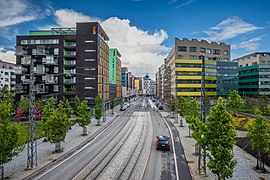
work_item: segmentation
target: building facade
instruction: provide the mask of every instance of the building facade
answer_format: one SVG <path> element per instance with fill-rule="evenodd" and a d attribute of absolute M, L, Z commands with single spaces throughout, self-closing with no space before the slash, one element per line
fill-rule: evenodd
<path fill-rule="evenodd" d="M 119 51 L 115 48 L 111 48 L 110 50 L 109 61 L 109 70 L 110 88 L 110 92 L 109 90 L 110 96 L 110 100 L 114 99 L 116 103 L 117 104 L 119 104 L 121 102 L 122 92 L 122 88 L 121 69 L 121 61 L 120 59 L 121 55 Z"/>
<path fill-rule="evenodd" d="M 15 65 L 11 63 L 7 62 L 5 62 L 0 59 L 0 88 L 4 88 L 2 87 L 7 86 L 9 90 L 9 91 L 13 92 L 15 91 L 16 77 L 14 73 L 14 69 Z"/>
<path fill-rule="evenodd" d="M 187 96 L 198 98 L 201 96 L 202 62 L 203 58 L 205 61 L 205 82 L 206 96 L 210 96 L 215 97 L 217 96 L 217 61 L 223 61 L 225 62 L 230 61 L 230 46 L 223 43 L 218 44 L 214 42 L 210 43 L 204 40 L 199 41 L 195 39 L 189 40 L 185 38 L 182 40 L 177 39 L 176 37 L 174 46 L 165 60 L 165 64 L 166 64 L 170 72 L 170 90 L 171 96 L 182 96 L 189 97 Z"/>
<path fill-rule="evenodd" d="M 254 96 L 263 95 L 270 95 L 270 52 L 255 52 L 239 58 L 233 60 L 238 62 L 238 90 L 240 95 Z"/>
<path fill-rule="evenodd" d="M 121 80 L 122 84 L 122 94 L 123 98 L 126 97 L 127 97 L 127 91 L 128 85 L 127 87 L 128 83 L 128 68 L 126 67 L 121 67 L 121 78 L 122 82 Z"/>
<path fill-rule="evenodd" d="M 107 105 L 109 101 L 109 49 L 108 42 L 109 38 L 98 22 L 87 22 L 85 23 L 76 23 L 76 28 L 53 28 L 50 30 L 29 31 L 29 35 L 16 37 L 16 82 L 17 86 L 16 89 L 21 93 L 16 93 L 16 99 L 19 100 L 23 98 L 27 98 L 29 94 L 30 72 L 30 62 L 34 60 L 34 69 L 36 92 L 36 98 L 45 99 L 49 97 L 54 97 L 58 100 L 63 100 L 67 99 L 72 103 L 75 96 L 77 95 L 80 100 L 87 100 L 90 106 L 94 106 L 96 96 L 99 94 Z"/>

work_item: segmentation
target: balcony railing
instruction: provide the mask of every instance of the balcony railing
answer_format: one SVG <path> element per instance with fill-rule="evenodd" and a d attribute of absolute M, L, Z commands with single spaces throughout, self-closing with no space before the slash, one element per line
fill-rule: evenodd
<path fill-rule="evenodd" d="M 65 60 L 64 63 L 64 65 L 76 65 L 76 60 L 71 60 L 69 61 Z"/>
<path fill-rule="evenodd" d="M 27 54 L 27 52 L 24 47 L 20 46 L 17 46 L 16 49 L 15 55 L 19 55 L 22 56 Z"/>
<path fill-rule="evenodd" d="M 47 76 L 43 76 L 42 79 L 43 80 L 44 80 L 46 84 L 58 84 L 58 77 L 57 76 L 49 75 L 45 75 Z"/>
<path fill-rule="evenodd" d="M 64 46 L 74 46 L 75 47 L 76 46 L 76 42 L 66 42 L 65 41 Z"/>
<path fill-rule="evenodd" d="M 64 88 L 64 93 L 75 93 L 76 92 L 76 88 Z"/>
<path fill-rule="evenodd" d="M 70 73 L 71 74 L 75 74 L 76 73 L 76 69 L 74 69 L 68 70 L 64 69 L 64 73 L 66 74 Z"/>
<path fill-rule="evenodd" d="M 42 62 L 43 64 L 54 65 L 58 64 L 58 59 L 55 58 L 51 56 L 47 56 L 46 58 L 42 58 Z"/>
<path fill-rule="evenodd" d="M 48 93 L 48 89 L 44 88 L 36 88 L 36 93 Z"/>
<path fill-rule="evenodd" d="M 64 79 L 64 83 L 76 83 L 76 79 L 75 78 L 73 79 Z"/>
<path fill-rule="evenodd" d="M 21 58 L 21 64 L 26 65 L 30 65 L 31 61 L 31 56 L 23 56 L 25 57 Z"/>
<path fill-rule="evenodd" d="M 23 79 L 22 82 L 24 84 L 30 84 L 30 79 Z"/>
<path fill-rule="evenodd" d="M 64 51 L 64 56 L 76 56 L 76 52 L 74 51 Z"/>

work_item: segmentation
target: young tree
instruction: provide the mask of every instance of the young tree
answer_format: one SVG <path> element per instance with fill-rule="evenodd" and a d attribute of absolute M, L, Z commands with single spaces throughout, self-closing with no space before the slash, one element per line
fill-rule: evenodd
<path fill-rule="evenodd" d="M 0 102 L 5 102 L 3 101 L 13 103 L 14 101 L 14 99 L 15 95 L 9 91 L 8 87 L 6 84 L 4 87 L 0 88 Z"/>
<path fill-rule="evenodd" d="M 174 115 L 176 108 L 176 101 L 174 97 L 175 96 L 171 96 L 171 97 L 168 102 L 168 104 L 172 112 L 172 117 L 175 118 L 175 115 Z"/>
<path fill-rule="evenodd" d="M 104 109 L 103 104 L 101 97 L 99 96 L 101 95 L 97 95 L 96 99 L 95 100 L 95 107 L 94 105 L 95 111 L 95 119 L 97 119 L 97 126 L 100 126 L 100 117 L 101 119 L 103 112 L 103 107 Z"/>
<path fill-rule="evenodd" d="M 72 108 L 68 100 L 69 99 L 66 99 L 64 104 L 65 112 L 65 113 L 69 119 L 70 119 L 73 112 Z"/>
<path fill-rule="evenodd" d="M 0 168 L 2 179 L 4 179 L 4 164 L 12 160 L 12 157 L 16 155 L 21 151 L 23 147 L 23 143 L 19 141 L 19 137 L 18 128 L 16 124 L 10 124 L 9 117 L 10 117 L 11 109 L 11 103 L 7 102 L 1 102 L 0 105 Z"/>
<path fill-rule="evenodd" d="M 19 101 L 18 104 L 18 108 L 23 110 L 23 113 L 25 117 L 28 117 L 29 113 L 29 100 L 27 99 L 23 99 Z"/>
<path fill-rule="evenodd" d="M 226 105 L 229 109 L 229 110 L 233 112 L 234 115 L 235 113 L 235 111 L 239 108 L 242 103 L 241 97 L 236 90 L 233 90 L 229 95 L 227 101 L 226 100 Z"/>
<path fill-rule="evenodd" d="M 58 108 L 54 110 L 52 115 L 49 117 L 45 123 L 45 125 L 47 132 L 48 137 L 50 140 L 50 142 L 55 144 L 55 152 L 60 152 L 61 150 L 61 142 L 65 140 L 66 135 L 69 129 L 71 123 L 70 120 L 65 113 L 64 105 L 63 101 L 60 101 L 58 105 Z"/>
<path fill-rule="evenodd" d="M 235 141 L 236 132 L 234 127 L 232 123 L 232 116 L 227 112 L 225 102 L 220 96 L 217 103 L 210 111 L 210 115 L 206 118 L 208 123 L 201 126 L 202 134 L 201 138 L 202 140 L 201 144 L 206 147 L 206 154 L 209 159 L 209 161 L 207 165 L 211 172 L 217 175 L 219 180 L 228 178 L 232 177 L 233 170 L 237 162 L 232 158 L 234 157 L 233 148 L 236 142 Z"/>
<path fill-rule="evenodd" d="M 47 120 L 50 119 L 50 118 L 52 115 L 54 111 L 55 107 L 54 102 L 55 104 L 55 101 L 53 97 L 52 97 L 48 99 L 47 103 L 44 108 L 42 112 L 42 114 L 41 118 L 43 126 L 42 125 L 43 129 L 44 134 L 45 132 L 45 136 L 46 136 L 44 140 L 45 141 L 47 141 L 48 134 L 48 130 L 45 124 L 46 124 Z"/>
<path fill-rule="evenodd" d="M 185 117 L 185 118 L 187 122 L 188 124 L 189 122 L 189 138 L 190 136 L 190 129 L 196 125 L 197 125 L 199 120 L 200 120 L 200 104 L 194 99 L 188 98 L 187 105 L 187 113 Z M 195 128 L 191 130 L 195 131 L 198 129 Z M 194 124 L 194 126 L 191 125 Z"/>
<path fill-rule="evenodd" d="M 180 118 L 180 126 L 183 126 L 183 119 L 185 112 L 184 114 L 186 107 L 185 106 L 185 102 L 186 102 L 185 98 L 181 96 L 179 96 L 178 100 L 178 104 L 177 108 L 178 106 L 177 112 L 180 116 L 181 120 Z"/>
<path fill-rule="evenodd" d="M 89 101 L 85 100 L 81 102 L 77 108 L 78 108 L 78 121 L 79 127 L 80 125 L 83 129 L 83 134 L 81 135 L 85 135 L 89 134 L 87 132 L 87 124 L 88 126 L 91 122 L 91 114 L 88 107 L 88 102 Z"/>
<path fill-rule="evenodd" d="M 264 167 L 264 162 L 262 162 L 262 153 L 269 153 L 270 151 L 269 149 L 270 145 L 270 136 L 268 127 L 262 115 L 262 113 L 257 107 L 256 112 L 256 117 L 254 123 L 249 126 L 248 131 L 247 137 L 251 140 L 252 144 L 252 149 L 258 151 L 257 160 L 257 164 L 256 169 L 262 171 L 262 172 L 266 172 L 266 170 Z"/>
<path fill-rule="evenodd" d="M 39 110 L 39 111 L 42 115 L 42 110 L 43 110 L 45 106 L 45 102 L 41 99 L 37 99 L 35 103 L 36 109 Z"/>
<path fill-rule="evenodd" d="M 76 114 L 77 116 L 78 107 L 81 101 L 79 99 L 77 95 L 74 99 L 75 104 L 74 107 L 74 114 Z"/>
<path fill-rule="evenodd" d="M 110 108 L 112 109 L 112 116 L 114 114 L 115 100 L 113 98 L 110 104 Z"/>
<path fill-rule="evenodd" d="M 259 97 L 259 102 L 257 106 L 258 106 L 260 111 L 261 111 L 262 115 L 264 115 L 268 114 L 269 108 L 268 110 L 268 106 L 269 98 L 265 95 Z"/>
<path fill-rule="evenodd" d="M 22 121 L 24 118 L 23 114 L 23 110 L 19 108 L 18 107 L 15 113 L 15 119 L 18 123 Z"/>

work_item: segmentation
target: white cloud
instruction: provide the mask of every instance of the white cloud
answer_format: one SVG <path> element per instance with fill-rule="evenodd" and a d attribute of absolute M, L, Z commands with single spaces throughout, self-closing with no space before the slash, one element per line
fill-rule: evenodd
<path fill-rule="evenodd" d="M 7 62 L 10 62 L 15 64 L 16 62 L 15 51 L 10 51 L 12 50 L 5 51 L 3 47 L 0 47 L 0 59 Z"/>
<path fill-rule="evenodd" d="M 67 9 L 60 9 L 55 12 L 56 20 L 57 24 L 62 27 L 75 27 L 77 21 L 78 22 L 91 22 L 98 21 L 98 22 L 102 21 L 98 18 L 84 15 L 80 13 L 73 10 Z"/>
<path fill-rule="evenodd" d="M 196 0 L 186 0 L 188 1 L 184 2 L 181 4 L 175 7 L 175 9 L 177 9 L 181 7 L 186 6 L 194 2 Z"/>
<path fill-rule="evenodd" d="M 263 40 L 261 39 L 265 36 L 259 36 L 254 38 L 253 38 L 246 41 L 244 41 L 238 44 L 232 44 L 231 47 L 233 49 L 238 49 L 240 48 L 248 50 L 254 50 L 258 49 L 259 45 L 257 42 L 258 41 Z"/>
<path fill-rule="evenodd" d="M 63 27 L 74 27 L 76 22 L 95 21 L 99 21 L 106 32 L 110 38 L 109 42 L 109 46 L 113 48 L 117 48 L 120 52 L 122 56 L 122 66 L 127 66 L 129 70 L 135 75 L 140 76 L 144 76 L 143 72 L 146 72 L 148 68 L 151 77 L 154 78 L 154 74 L 157 70 L 159 66 L 163 63 L 163 59 L 169 49 L 162 44 L 168 37 L 167 33 L 163 30 L 159 30 L 153 33 L 139 29 L 136 27 L 130 25 L 130 21 L 127 19 L 120 19 L 116 17 L 112 17 L 104 21 L 102 21 L 98 18 L 84 15 L 75 11 L 66 9 L 62 9 L 56 11 L 55 15 L 57 24 Z"/>
<path fill-rule="evenodd" d="M 6 1 L 2 0 L 4 1 L 0 1 L 0 8 L 1 6 L 0 12 L 1 16 L 0 17 L 0 28 L 1 28 L 29 21 L 31 21 L 44 17 L 44 15 L 49 15 L 51 11 L 50 3 L 48 1 L 45 6 L 37 4 L 39 5 L 32 3 L 30 5 L 29 1 L 23 0 L 10 0 Z M 41 3 L 43 2 L 38 2 Z"/>
<path fill-rule="evenodd" d="M 246 22 L 241 19 L 242 18 L 236 17 L 231 17 L 220 22 L 220 23 L 206 31 L 203 32 L 209 36 L 202 39 L 206 39 L 209 41 L 222 41 L 226 40 L 231 39 L 240 35 L 257 30 L 262 28 Z"/>

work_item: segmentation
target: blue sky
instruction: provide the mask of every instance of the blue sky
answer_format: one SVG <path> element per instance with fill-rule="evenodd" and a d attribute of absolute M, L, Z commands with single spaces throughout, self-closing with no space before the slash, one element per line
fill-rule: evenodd
<path fill-rule="evenodd" d="M 110 37 L 110 46 L 118 48 L 122 55 L 122 63 L 127 66 L 134 74 L 139 76 L 145 72 L 149 72 L 152 77 L 168 52 L 173 45 L 175 37 L 192 39 L 193 38 L 204 39 L 211 41 L 224 42 L 231 45 L 231 50 L 232 59 L 254 51 L 269 51 L 270 47 L 270 1 L 268 0 L 116 0 L 112 1 L 98 0 L 71 0 L 67 1 L 59 0 L 42 0 L 38 1 L 34 0 L 0 0 L 1 13 L 0 22 L 0 58 L 9 61 L 14 61 L 14 48 L 16 35 L 20 35 L 27 34 L 29 30 L 42 29 L 47 29 L 52 27 L 67 26 L 75 26 L 75 21 L 99 21 L 107 32 Z"/>

